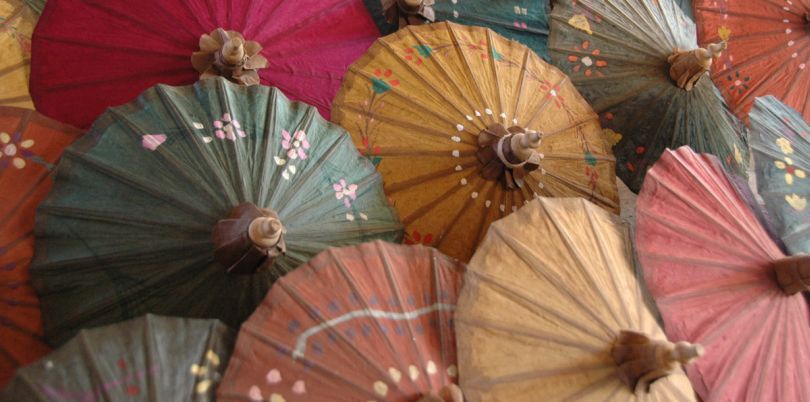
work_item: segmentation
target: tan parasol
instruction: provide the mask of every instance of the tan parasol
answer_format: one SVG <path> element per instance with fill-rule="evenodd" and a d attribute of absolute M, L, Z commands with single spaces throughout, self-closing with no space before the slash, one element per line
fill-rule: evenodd
<path fill-rule="evenodd" d="M 586 198 L 611 211 L 619 209 L 615 178 L 615 162 L 596 115 L 562 72 L 546 63 L 527 47 L 504 38 L 488 29 L 447 23 L 436 23 L 422 26 L 410 26 L 378 40 L 362 58 L 351 66 L 333 106 L 333 119 L 351 133 L 355 143 L 383 175 L 386 193 L 393 200 L 406 226 L 406 242 L 432 245 L 451 256 L 467 261 L 490 223 L 512 212 L 536 196 L 576 196 Z"/>
<path fill-rule="evenodd" d="M 610 401 L 615 400 L 692 401 L 696 398 L 689 382 L 680 366 L 701 354 L 702 347 L 684 342 L 670 343 L 646 306 L 634 272 L 632 251 L 627 229 L 619 218 L 582 199 L 558 199 L 540 198 L 511 216 L 493 224 L 469 265 L 457 310 L 456 327 L 460 384 L 468 401 L 547 401 L 567 400 Z"/>

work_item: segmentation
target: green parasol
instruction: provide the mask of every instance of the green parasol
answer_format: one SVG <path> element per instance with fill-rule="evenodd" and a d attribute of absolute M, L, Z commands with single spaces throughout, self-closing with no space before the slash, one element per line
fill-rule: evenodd
<path fill-rule="evenodd" d="M 41 297 L 46 339 L 59 345 L 80 328 L 111 323 L 148 313 L 220 319 L 233 326 L 239 325 L 259 303 L 274 280 L 329 246 L 349 245 L 378 238 L 397 242 L 401 237 L 401 228 L 382 191 L 381 179 L 369 161 L 359 155 L 345 131 L 323 120 L 312 106 L 290 101 L 277 89 L 261 86 L 243 87 L 220 78 L 201 80 L 193 86 L 174 87 L 159 85 L 144 92 L 135 102 L 109 110 L 98 119 L 88 134 L 67 150 L 59 166 L 52 192 L 39 208 L 36 232 L 38 246 L 31 269 L 34 286 Z"/>
<path fill-rule="evenodd" d="M 19 370 L 16 375 L 0 395 L 1 402 L 69 401 L 86 402 L 124 402 L 191 401 L 198 402 L 215 401 L 214 395 L 233 348 L 235 339 L 234 332 L 216 320 L 187 319 L 148 315 L 136 319 L 100 328 L 81 331 L 78 335 L 59 349 L 36 362 Z"/>
<path fill-rule="evenodd" d="M 718 155 L 734 172 L 744 175 L 748 159 L 745 128 L 728 110 L 720 93 L 706 73 L 712 62 L 725 48 L 724 44 L 709 45 L 706 49 L 698 49 L 694 24 L 673 1 L 640 0 L 562 0 L 557 3 L 551 16 L 552 32 L 548 43 L 553 61 L 570 76 L 575 85 L 600 115 L 603 126 L 607 128 L 617 161 L 617 174 L 635 193 L 639 190 L 645 173 L 667 148 L 689 145 L 696 151 Z"/>

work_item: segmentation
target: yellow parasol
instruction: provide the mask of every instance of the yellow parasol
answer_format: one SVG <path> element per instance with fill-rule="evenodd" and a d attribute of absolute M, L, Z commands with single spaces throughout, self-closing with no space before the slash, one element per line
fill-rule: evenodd
<path fill-rule="evenodd" d="M 493 224 L 469 265 L 457 307 L 456 330 L 461 387 L 468 401 L 555 401 L 559 400 L 618 401 L 694 401 L 694 392 L 681 366 L 703 353 L 699 345 L 669 342 L 645 303 L 639 283 L 634 275 L 633 255 L 627 229 L 620 218 L 582 199 L 558 199 L 540 198 L 511 216 Z"/>
<path fill-rule="evenodd" d="M 615 162 L 596 115 L 572 85 L 568 77 L 521 44 L 506 39 L 488 29 L 443 22 L 420 26 L 410 26 L 378 40 L 362 58 L 351 66 L 333 106 L 333 120 L 348 130 L 361 152 L 375 164 L 383 176 L 386 193 L 399 211 L 406 228 L 406 242 L 430 245 L 453 257 L 468 260 L 490 223 L 513 212 L 535 197 L 584 197 L 615 213 L 619 208 L 615 179 Z"/>
<path fill-rule="evenodd" d="M 38 15 L 20 0 L 0 0 L 0 106 L 10 106 L 33 109 L 33 105 L 28 91 L 30 57 L 31 37 Z"/>

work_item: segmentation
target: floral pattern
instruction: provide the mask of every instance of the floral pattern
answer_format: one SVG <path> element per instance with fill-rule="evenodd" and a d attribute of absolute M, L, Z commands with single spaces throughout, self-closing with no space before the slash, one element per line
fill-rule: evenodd
<path fill-rule="evenodd" d="M 333 184 L 333 188 L 335 192 L 336 199 L 341 200 L 346 208 L 351 208 L 352 203 L 356 198 L 356 191 L 359 187 L 355 184 L 348 184 L 345 179 L 341 179 L 338 183 Z"/>
<path fill-rule="evenodd" d="M 26 159 L 35 155 L 29 149 L 34 146 L 35 142 L 33 139 L 22 140 L 22 133 L 16 133 L 12 136 L 5 132 L 0 132 L 0 169 L 5 169 L 10 165 L 17 169 L 23 169 L 27 164 Z"/>
<path fill-rule="evenodd" d="M 375 94 L 382 94 L 389 91 L 394 87 L 400 86 L 400 82 L 396 79 L 392 79 L 393 72 L 389 69 L 384 70 L 380 69 L 376 69 L 374 72 L 374 78 L 372 78 L 372 88 Z"/>
<path fill-rule="evenodd" d="M 428 58 L 432 56 L 433 50 L 430 46 L 426 45 L 417 45 L 410 48 L 405 49 L 405 59 L 413 62 L 418 65 L 423 64 L 423 58 Z"/>
<path fill-rule="evenodd" d="M 237 120 L 232 118 L 229 113 L 225 113 L 221 118 L 214 121 L 213 125 L 215 129 L 215 136 L 220 139 L 223 140 L 227 139 L 232 141 L 236 141 L 237 135 L 240 139 L 246 137 L 246 133 L 242 130 L 240 122 Z"/>
<path fill-rule="evenodd" d="M 564 97 L 559 94 L 560 89 L 558 85 L 554 85 L 546 80 L 542 80 L 539 86 L 542 91 L 547 92 L 546 99 L 552 100 L 557 108 L 562 108 L 565 100 Z"/>
<path fill-rule="evenodd" d="M 581 45 L 575 46 L 574 50 L 581 53 L 590 53 L 590 55 L 583 56 L 579 56 L 571 54 L 567 58 L 569 62 L 574 64 L 571 70 L 575 73 L 579 73 L 581 71 L 586 77 L 590 77 L 595 74 L 598 77 L 604 77 L 604 74 L 599 70 L 608 66 L 608 62 L 606 60 L 597 58 L 601 55 L 601 50 L 597 49 L 590 50 L 591 45 L 590 41 L 586 40 L 581 43 Z"/>
<path fill-rule="evenodd" d="M 428 233 L 423 234 L 416 230 L 411 233 L 406 233 L 404 243 L 410 245 L 431 245 L 434 239 L 432 234 Z"/>
<path fill-rule="evenodd" d="M 729 91 L 732 95 L 735 91 L 739 96 L 749 89 L 748 83 L 750 80 L 750 76 L 741 76 L 740 71 L 736 71 L 732 74 L 728 74 L 726 78 L 730 82 Z"/>
<path fill-rule="evenodd" d="M 213 385 L 220 381 L 221 376 L 216 368 L 220 365 L 221 361 L 219 357 L 214 351 L 209 349 L 206 353 L 205 358 L 205 364 L 203 365 L 192 364 L 190 367 L 190 373 L 199 379 L 194 391 L 198 394 L 206 394 L 211 390 Z"/>
<path fill-rule="evenodd" d="M 283 149 L 287 150 L 287 157 L 292 160 L 298 159 L 305 160 L 307 156 L 306 152 L 310 147 L 306 134 L 303 130 L 300 130 L 291 135 L 288 131 L 284 130 L 283 129 L 282 134 L 283 139 L 282 144 Z"/>
<path fill-rule="evenodd" d="M 786 156 L 783 161 L 778 160 L 774 161 L 776 167 L 781 170 L 785 170 L 785 181 L 788 185 L 792 185 L 796 178 L 802 179 L 806 178 L 806 174 L 803 170 L 798 168 L 794 166 L 792 159 Z"/>

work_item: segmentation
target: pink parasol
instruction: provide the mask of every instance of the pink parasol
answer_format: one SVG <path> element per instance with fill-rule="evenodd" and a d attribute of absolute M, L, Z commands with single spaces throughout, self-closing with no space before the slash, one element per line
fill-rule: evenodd
<path fill-rule="evenodd" d="M 290 97 L 316 106 L 324 117 L 329 118 L 329 107 L 349 64 L 362 54 L 379 34 L 362 0 L 265 0 L 188 0 L 176 1 L 148 0 L 65 0 L 48 2 L 34 34 L 31 79 L 31 92 L 38 110 L 52 117 L 85 128 L 108 107 L 127 103 L 146 89 L 158 83 L 177 85 L 191 84 L 199 78 L 221 73 L 233 81 L 248 84 L 260 83 L 277 87 Z"/>
<path fill-rule="evenodd" d="M 786 257 L 764 228 L 757 216 L 724 171 L 716 157 L 696 154 L 687 146 L 674 151 L 668 150 L 649 172 L 637 202 L 637 249 L 648 287 L 660 310 L 669 340 L 699 343 L 705 347 L 705 355 L 686 369 L 694 388 L 704 401 L 810 401 L 810 373 L 806 368 L 810 362 L 810 313 L 806 299 L 798 292 L 807 289 L 810 267 L 807 256 Z"/>

